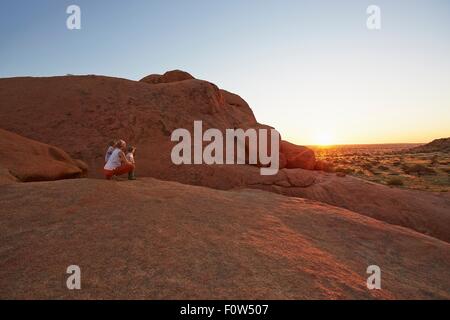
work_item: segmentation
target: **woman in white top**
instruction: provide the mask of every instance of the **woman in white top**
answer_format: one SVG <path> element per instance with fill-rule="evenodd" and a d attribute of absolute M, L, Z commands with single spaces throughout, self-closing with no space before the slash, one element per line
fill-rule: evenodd
<path fill-rule="evenodd" d="M 126 159 L 124 152 L 126 149 L 126 144 L 124 140 L 119 140 L 115 148 L 108 159 L 104 167 L 104 173 L 105 177 L 109 180 L 114 176 L 118 176 L 123 174 L 127 174 L 130 172 L 134 171 L 135 166 L 130 162 Z"/>
<path fill-rule="evenodd" d="M 116 146 L 118 142 L 116 141 L 111 141 L 105 155 L 105 165 L 109 159 L 109 158 L 116 147 Z"/>

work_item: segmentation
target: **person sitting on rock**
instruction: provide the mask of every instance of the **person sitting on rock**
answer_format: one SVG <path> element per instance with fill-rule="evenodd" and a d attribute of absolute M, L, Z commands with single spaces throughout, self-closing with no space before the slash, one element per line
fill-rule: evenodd
<path fill-rule="evenodd" d="M 105 157 L 105 164 L 107 163 L 112 153 L 116 147 L 118 141 L 112 140 L 111 142 L 110 140 L 109 146 L 106 152 Z"/>
<path fill-rule="evenodd" d="M 128 146 L 127 150 L 126 159 L 131 163 L 134 165 L 135 165 L 135 157 L 136 147 L 132 146 Z M 134 180 L 136 179 L 134 175 L 134 170 L 128 173 L 128 179 L 130 180 Z"/>
<path fill-rule="evenodd" d="M 113 176 L 117 176 L 129 173 L 129 172 L 134 171 L 135 165 L 128 161 L 124 153 L 126 149 L 126 144 L 124 140 L 119 140 L 116 147 L 109 158 L 104 167 L 104 174 L 106 179 L 110 180 Z"/>

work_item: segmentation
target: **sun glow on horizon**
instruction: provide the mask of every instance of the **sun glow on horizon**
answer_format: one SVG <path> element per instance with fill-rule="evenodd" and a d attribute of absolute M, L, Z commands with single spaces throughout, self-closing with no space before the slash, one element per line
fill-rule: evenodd
<path fill-rule="evenodd" d="M 319 146 L 329 146 L 335 144 L 335 139 L 331 132 L 326 131 L 322 131 L 317 133 L 316 133 L 313 144 Z"/>

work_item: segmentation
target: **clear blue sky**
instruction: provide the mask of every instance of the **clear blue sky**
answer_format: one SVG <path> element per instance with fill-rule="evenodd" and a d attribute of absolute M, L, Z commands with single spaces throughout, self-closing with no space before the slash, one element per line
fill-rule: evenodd
<path fill-rule="evenodd" d="M 418 0 L 268 1 L 246 0 L 235 1 L 187 0 L 173 1 L 39 0 L 0 0 L 0 77 L 25 76 L 46 76 L 72 74 L 100 74 L 138 80 L 149 73 L 160 73 L 173 69 L 183 69 L 202 79 L 210 80 L 223 88 L 238 93 L 249 102 L 259 121 L 275 126 L 285 138 L 304 144 L 321 143 L 423 142 L 442 136 L 450 136 L 450 0 Z M 82 30 L 69 31 L 66 27 L 66 7 L 71 4 L 80 5 L 82 14 Z M 366 28 L 366 9 L 371 3 L 381 7 L 381 30 L 371 31 Z"/>

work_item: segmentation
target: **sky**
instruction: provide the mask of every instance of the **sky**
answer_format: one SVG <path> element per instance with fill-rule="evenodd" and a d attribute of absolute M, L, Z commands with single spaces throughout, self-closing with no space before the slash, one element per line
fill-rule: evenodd
<path fill-rule="evenodd" d="M 450 136 L 450 0 L 334 0 L 288 1 L 234 0 L 222 1 L 200 0 L 69 0 L 0 0 L 0 77 L 31 76 L 51 76 L 71 74 L 99 74 L 137 80 L 149 74 L 178 69 L 187 71 L 197 78 L 210 81 L 222 88 L 238 94 L 248 102 L 259 122 L 274 126 L 284 138 L 298 144 L 327 144 L 427 142 L 437 138 Z M 67 7 L 74 4 L 81 8 L 81 30 L 70 30 L 66 27 Z M 369 14 L 365 11 L 370 4 L 380 7 L 381 30 L 368 30 L 366 23 Z"/>

